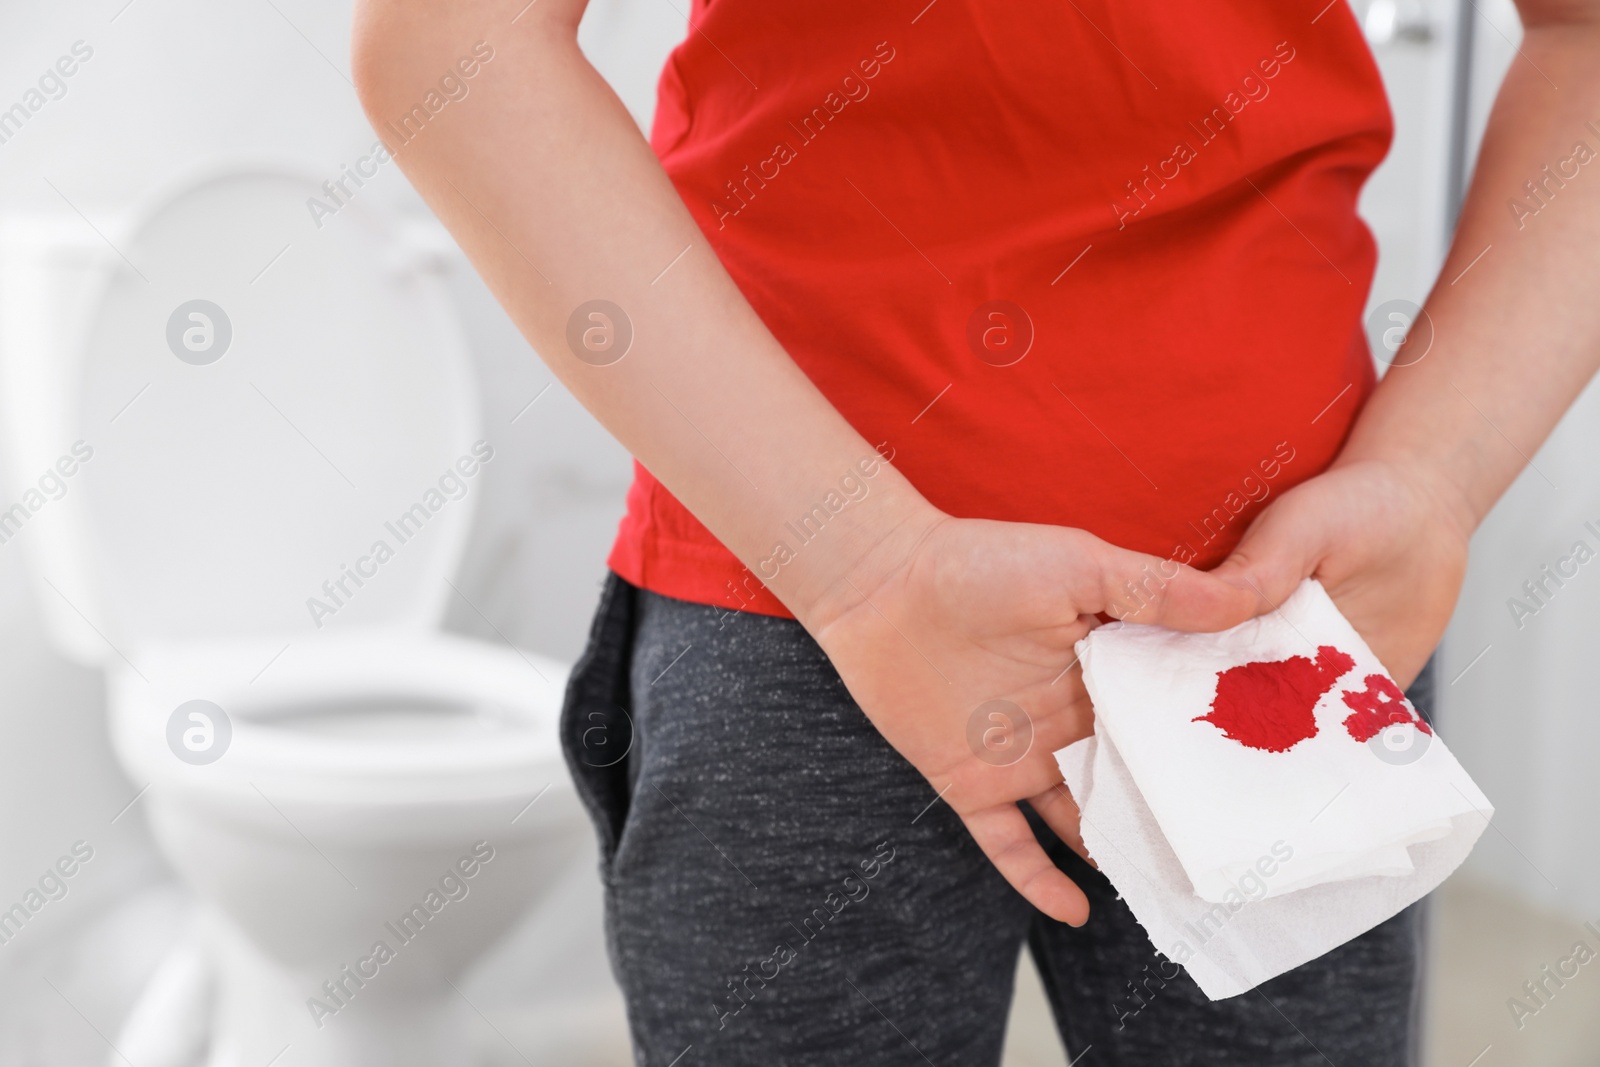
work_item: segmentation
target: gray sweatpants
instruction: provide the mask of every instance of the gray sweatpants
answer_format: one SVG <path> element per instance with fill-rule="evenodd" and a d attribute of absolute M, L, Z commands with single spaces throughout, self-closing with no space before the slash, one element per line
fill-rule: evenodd
<path fill-rule="evenodd" d="M 1051 855 L 1088 893 L 1093 911 L 1086 927 L 1074 929 L 1040 915 L 1001 879 L 933 789 L 870 725 L 813 639 L 795 621 L 726 611 L 645 593 L 612 575 L 566 699 L 562 729 L 565 753 L 600 838 L 609 953 L 626 997 L 637 1063 L 643 1067 L 855 1065 L 995 1065 L 999 1059 L 1018 954 L 1025 941 L 1034 955 L 1070 1057 L 1093 1067 L 1159 1065 L 1388 1067 L 1413 1063 L 1420 953 L 1420 909 L 1412 908 L 1325 956 L 1237 998 L 1211 1003 L 1177 965 L 1159 956 L 1108 882 L 1034 821 Z M 1425 713 L 1427 671 L 1410 696 Z"/>

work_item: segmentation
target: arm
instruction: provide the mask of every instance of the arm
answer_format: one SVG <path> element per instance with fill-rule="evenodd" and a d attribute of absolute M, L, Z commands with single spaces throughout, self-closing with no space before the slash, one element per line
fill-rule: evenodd
<path fill-rule="evenodd" d="M 582 0 L 361 0 L 356 14 L 354 70 L 362 102 L 376 129 L 406 113 L 479 40 L 495 50 L 464 100 L 449 105 L 395 155 L 407 175 L 452 233 L 530 342 L 574 395 L 731 550 L 756 571 L 784 527 L 876 454 L 788 357 L 726 274 L 626 111 L 576 46 Z M 794 559 L 764 581 L 818 640 L 872 723 L 942 794 L 1007 879 L 1047 914 L 1081 924 L 1088 902 L 1038 846 L 1016 802 L 1026 799 L 1065 840 L 1077 844 L 1077 814 L 1050 753 L 1093 729 L 1071 648 L 1099 611 L 1118 611 L 1128 581 L 1147 590 L 1139 620 L 1218 629 L 1248 617 L 1256 599 L 1246 588 L 1112 547 L 1075 529 L 953 519 L 938 512 L 893 468 L 883 463 L 864 499 L 841 512 Z M 605 367 L 580 359 L 566 344 L 568 318 L 580 304 L 600 297 L 625 308 L 637 338 L 627 356 Z M 968 724 L 982 704 L 997 698 L 1018 704 L 1032 720 L 1032 745 L 1014 760 L 969 744 Z"/>
<path fill-rule="evenodd" d="M 1332 469 L 1289 492 L 1259 517 L 1234 556 L 1215 573 L 1245 578 L 1276 604 L 1306 575 L 1317 575 L 1398 680 L 1407 684 L 1419 672 L 1450 619 L 1464 575 L 1468 538 L 1600 365 L 1600 304 L 1592 298 L 1597 278 L 1595 249 L 1600 242 L 1600 165 L 1570 163 L 1561 187 L 1550 181 L 1543 208 L 1523 187 L 1574 156 L 1576 142 L 1587 143 L 1590 159 L 1600 158 L 1600 0 L 1521 0 L 1526 35 L 1496 101 L 1451 251 L 1425 308 L 1434 325 L 1433 348 L 1420 361 L 1388 371 Z M 1509 202 L 1519 200 L 1538 213 L 1512 212 Z"/>
<path fill-rule="evenodd" d="M 700 519 L 746 562 L 766 556 L 773 533 L 874 450 L 827 402 L 770 335 L 721 266 L 623 106 L 577 48 L 576 31 L 586 0 L 538 0 L 511 23 L 528 0 L 368 0 L 357 5 L 353 67 L 361 99 L 375 127 L 393 144 L 391 129 L 480 40 L 494 50 L 463 100 L 446 108 L 413 140 L 395 149 L 399 165 L 459 243 L 519 328 L 571 392 Z M 880 540 L 886 556 L 897 551 L 894 530 L 911 539 L 930 509 L 891 467 L 875 477 L 871 495 L 827 526 L 836 551 L 808 554 L 783 570 L 767 585 L 795 613 L 809 616 L 845 573 L 871 581 L 850 567 Z M 611 366 L 586 364 L 570 350 L 565 333 L 570 312 L 597 297 L 623 307 L 636 334 L 630 353 Z"/>

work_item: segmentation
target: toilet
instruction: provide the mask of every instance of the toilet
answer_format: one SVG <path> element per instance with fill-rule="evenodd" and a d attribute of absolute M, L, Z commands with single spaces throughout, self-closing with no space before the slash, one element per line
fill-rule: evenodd
<path fill-rule="evenodd" d="M 173 950 L 117 1037 L 118 1055 L 146 1067 L 432 1066 L 469 1063 L 467 1027 L 482 1025 L 459 980 L 582 856 L 587 830 L 557 744 L 556 724 L 568 667 L 530 652 L 444 633 L 439 623 L 452 600 L 476 610 L 453 579 L 495 451 L 494 434 L 480 425 L 474 373 L 448 286 L 458 253 L 437 224 L 388 216 L 350 199 L 333 218 L 314 219 L 305 208 L 322 179 L 252 163 L 192 175 L 121 219 L 31 215 L 0 220 L 0 426 L 10 499 L 1 503 L 0 539 L 24 551 L 49 639 L 65 656 L 104 669 L 112 744 L 135 789 L 128 811 L 146 818 L 165 857 L 200 901 L 192 929 Z"/>

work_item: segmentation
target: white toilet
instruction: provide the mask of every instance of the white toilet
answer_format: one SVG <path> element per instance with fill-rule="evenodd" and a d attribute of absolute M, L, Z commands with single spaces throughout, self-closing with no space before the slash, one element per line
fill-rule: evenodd
<path fill-rule="evenodd" d="M 456 980 L 579 856 L 587 829 L 558 749 L 556 724 L 567 668 L 508 646 L 451 637 L 438 629 L 482 485 L 495 441 L 478 423 L 473 371 L 447 288 L 451 245 L 433 225 L 398 225 L 351 202 L 317 229 L 304 205 L 318 178 L 241 166 L 197 178 L 123 220 L 19 217 L 0 222 L 0 415 L 9 488 L 21 509 L 0 513 L 0 537 L 25 549 L 50 637 L 70 657 L 105 667 L 112 739 L 154 832 L 168 858 L 204 904 L 194 937 L 174 951 L 117 1044 L 140 1067 L 204 1062 L 211 1067 L 431 1066 L 468 1063 L 465 1023 L 475 1014 Z"/>

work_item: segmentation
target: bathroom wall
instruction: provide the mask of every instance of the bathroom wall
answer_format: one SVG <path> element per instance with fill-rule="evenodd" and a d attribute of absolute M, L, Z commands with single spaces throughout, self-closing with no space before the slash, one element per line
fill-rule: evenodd
<path fill-rule="evenodd" d="M 1600 717 L 1594 713 L 1600 666 L 1594 652 L 1600 628 L 1600 568 L 1585 565 L 1559 584 L 1546 578 L 1543 569 L 1569 557 L 1579 539 L 1600 552 L 1600 538 L 1584 524 L 1600 525 L 1600 481 L 1595 478 L 1594 457 L 1600 453 L 1600 388 L 1591 385 L 1492 513 L 1474 540 L 1474 562 L 1448 638 L 1443 666 L 1445 730 L 1453 749 L 1498 809 L 1492 827 L 1468 862 L 1465 873 L 1574 920 L 1600 919 L 1600 859 L 1593 819 L 1600 806 Z M 1500 76 L 1512 63 L 1530 63 L 1519 51 L 1520 27 L 1511 0 L 1479 1 L 1475 47 L 1477 63 L 1471 98 L 1472 129 L 1480 130 Z M 1528 226 L 1560 223 L 1559 201 Z M 1571 136 L 1600 148 L 1592 133 L 1578 128 Z M 1531 599 L 1523 583 L 1542 581 L 1545 590 Z"/>

